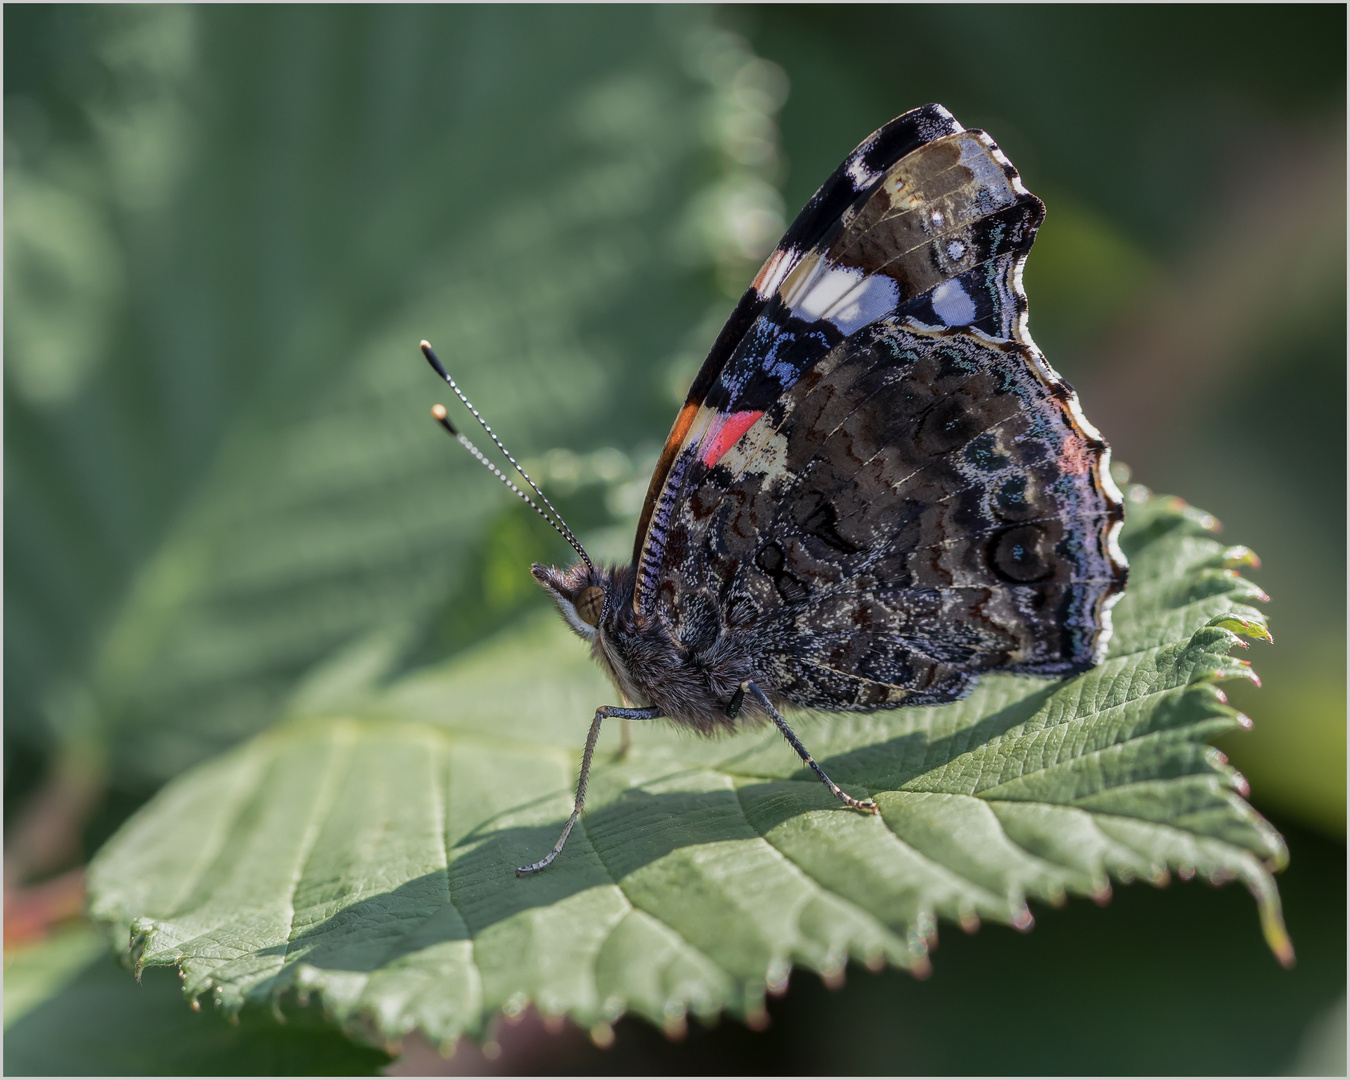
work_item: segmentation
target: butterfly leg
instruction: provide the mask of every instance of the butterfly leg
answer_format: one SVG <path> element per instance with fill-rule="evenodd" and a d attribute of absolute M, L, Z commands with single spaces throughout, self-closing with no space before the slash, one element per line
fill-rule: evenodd
<path fill-rule="evenodd" d="M 742 682 L 734 693 L 725 709 L 725 715 L 730 719 L 735 719 L 739 713 L 741 708 L 746 694 L 750 686 L 750 682 Z"/>
<path fill-rule="evenodd" d="M 774 707 L 760 688 L 754 682 L 748 682 L 748 687 L 750 692 L 769 714 L 787 741 L 836 798 L 851 808 L 871 813 L 879 813 L 879 808 L 871 799 L 859 800 L 845 793 L 825 772 L 809 753 L 778 711 Z"/>
<path fill-rule="evenodd" d="M 608 717 L 616 717 L 628 721 L 660 718 L 661 711 L 655 707 L 637 708 L 628 708 L 605 706 L 597 710 L 586 741 L 576 793 L 574 808 L 557 842 L 549 854 L 536 863 L 516 869 L 517 877 L 539 871 L 550 865 L 562 850 L 582 811 L 593 756 L 603 720 Z"/>

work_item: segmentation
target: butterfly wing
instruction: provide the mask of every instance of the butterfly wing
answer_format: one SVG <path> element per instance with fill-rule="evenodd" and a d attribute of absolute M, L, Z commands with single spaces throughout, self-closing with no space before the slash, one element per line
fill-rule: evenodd
<path fill-rule="evenodd" d="M 895 162 L 933 140 L 963 130 L 947 110 L 936 104 L 913 110 L 890 122 L 859 145 L 825 182 L 794 221 L 725 324 L 693 382 L 664 447 L 651 479 L 638 526 L 634 562 L 641 566 L 645 551 L 652 551 L 651 564 L 658 562 L 665 518 L 681 490 L 682 473 L 671 483 L 670 473 L 677 457 L 686 449 L 691 426 L 715 385 L 714 402 L 728 402 L 727 390 L 754 361 L 743 344 L 753 326 L 762 334 L 759 322 L 786 277 L 808 254 L 819 250 L 825 237 L 837 230 L 845 212 L 868 196 Z M 659 516 L 654 543 L 651 528 L 653 515 Z"/>
<path fill-rule="evenodd" d="M 1109 632 L 1109 607 L 1123 588 L 1126 566 L 1115 542 L 1123 507 L 1108 474 L 1108 450 L 1026 334 L 1021 269 L 1044 210 L 986 134 L 965 131 L 940 107 L 930 106 L 894 121 L 857 149 L 813 199 L 758 276 L 700 374 L 667 445 L 640 532 L 635 609 L 666 622 L 676 640 L 695 650 L 729 632 L 757 640 L 763 678 L 783 697 L 800 705 L 841 709 L 951 700 L 977 673 L 995 668 L 1053 676 L 1083 669 L 1099 658 Z"/>

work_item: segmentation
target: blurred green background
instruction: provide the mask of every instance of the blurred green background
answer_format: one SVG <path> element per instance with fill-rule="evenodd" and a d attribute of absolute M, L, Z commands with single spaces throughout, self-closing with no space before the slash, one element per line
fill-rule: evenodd
<path fill-rule="evenodd" d="M 1280 880 L 1301 965 L 1287 974 L 1263 950 L 1248 896 L 1187 886 L 1118 889 L 1110 907 L 1041 912 L 1035 933 L 944 931 L 931 982 L 856 973 L 839 993 L 799 978 L 761 1034 L 728 1023 L 676 1046 L 631 1020 L 603 1053 L 578 1033 L 504 1027 L 489 1059 L 468 1047 L 447 1063 L 413 1044 L 395 1070 L 1042 1073 L 1345 1071 L 1346 13 L 1342 6 L 1068 7 L 32 7 L 5 7 L 5 782 L 6 998 L 6 1065 L 19 1072 L 365 1071 L 382 1061 L 315 1030 L 226 1029 L 187 1011 L 168 976 L 139 988 L 78 927 L 43 942 L 11 912 L 51 922 L 73 869 L 167 778 L 266 725 L 309 674 L 373 635 L 402 669 L 444 658 L 544 601 L 525 568 L 567 549 L 430 424 L 425 409 L 442 395 L 415 348 L 427 336 L 518 457 L 527 458 L 593 551 L 623 557 L 651 462 L 704 350 L 785 223 L 854 144 L 897 113 L 932 100 L 995 136 L 1049 212 L 1026 272 L 1031 331 L 1138 481 L 1207 508 L 1260 557 L 1276 646 L 1252 649 L 1265 688 L 1233 691 L 1257 724 L 1223 748 L 1252 781 L 1252 801 L 1287 833 L 1293 864 Z M 118 1018 L 81 1043 L 61 1036 L 94 1013 Z"/>

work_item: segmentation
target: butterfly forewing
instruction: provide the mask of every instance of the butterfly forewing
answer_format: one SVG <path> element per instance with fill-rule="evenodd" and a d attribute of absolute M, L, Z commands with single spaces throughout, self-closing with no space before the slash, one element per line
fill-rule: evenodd
<path fill-rule="evenodd" d="M 691 386 L 651 479 L 637 532 L 633 562 L 640 563 L 660 494 L 669 487 L 667 480 L 675 458 L 685 441 L 697 410 L 754 323 L 777 292 L 783 280 L 805 253 L 815 250 L 854 205 L 864 201 L 894 163 L 935 139 L 963 130 L 946 108 L 933 103 L 896 118 L 865 140 L 836 169 L 798 215 L 732 313 Z M 662 510 L 669 511 L 669 498 Z"/>

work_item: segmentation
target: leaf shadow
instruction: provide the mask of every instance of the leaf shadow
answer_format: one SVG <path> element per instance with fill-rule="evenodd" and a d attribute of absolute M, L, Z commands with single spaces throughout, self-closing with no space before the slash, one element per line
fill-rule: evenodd
<path fill-rule="evenodd" d="M 835 755 L 822 765 L 840 785 L 858 784 L 872 791 L 896 790 L 1005 734 L 1028 721 L 1044 708 L 1050 699 L 1074 680 L 1051 682 L 947 735 L 932 739 L 925 731 L 916 730 Z"/>
<path fill-rule="evenodd" d="M 614 801 L 585 815 L 556 862 L 542 873 L 517 878 L 514 868 L 537 859 L 554 844 L 563 821 L 542 825 L 482 826 L 451 850 L 448 869 L 433 871 L 351 904 L 286 943 L 259 951 L 265 955 L 286 955 L 286 966 L 277 978 L 282 984 L 298 965 L 331 970 L 371 972 L 437 944 L 479 938 L 485 931 L 530 910 L 545 909 L 592 889 L 613 887 L 629 875 L 681 849 L 759 835 L 743 814 L 736 791 L 725 788 L 711 791 L 650 792 L 631 788 Z M 749 788 L 784 789 L 777 798 L 754 800 L 772 804 L 781 818 L 832 805 L 833 799 L 819 786 L 772 780 Z"/>
<path fill-rule="evenodd" d="M 677 771 L 623 791 L 617 798 L 585 814 L 558 860 L 544 872 L 517 878 L 515 867 L 534 861 L 552 846 L 563 824 L 562 819 L 545 825 L 504 825 L 500 814 L 463 837 L 449 852 L 448 868 L 425 874 L 351 904 L 283 945 L 265 951 L 288 956 L 285 974 L 301 963 L 318 969 L 371 972 L 441 943 L 479 939 L 490 928 L 529 911 L 547 909 L 589 890 L 619 887 L 645 868 L 678 853 L 721 842 L 759 839 L 794 816 L 825 810 L 848 814 L 805 768 L 788 778 L 744 779 L 734 787 L 721 782 L 701 790 L 650 790 L 699 775 L 726 775 L 713 767 Z M 1041 708 L 1058 684 L 1051 684 L 948 736 L 931 740 L 916 730 L 823 759 L 822 766 L 844 786 L 858 793 L 893 790 L 1026 721 Z"/>

